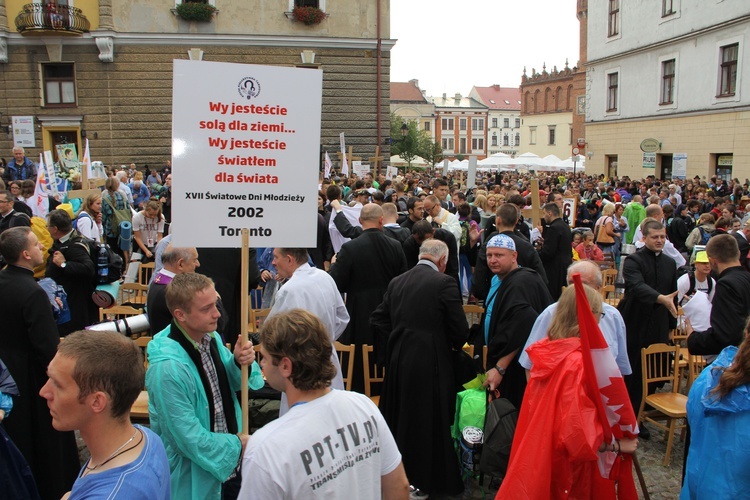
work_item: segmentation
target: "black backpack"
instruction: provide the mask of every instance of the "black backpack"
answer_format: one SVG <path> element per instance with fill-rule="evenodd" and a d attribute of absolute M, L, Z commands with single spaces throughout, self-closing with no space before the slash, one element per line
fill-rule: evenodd
<path fill-rule="evenodd" d="M 122 273 L 123 261 L 122 257 L 113 251 L 108 245 L 89 238 L 84 236 L 80 235 L 80 244 L 86 246 L 88 250 L 89 256 L 94 264 L 96 272 L 94 278 L 94 284 L 97 285 L 111 283 L 120 279 Z M 105 249 L 107 257 L 106 269 L 106 273 L 102 272 L 105 266 L 99 266 L 99 258 L 102 248 Z"/>
<path fill-rule="evenodd" d="M 479 470 L 483 473 L 501 479 L 505 477 L 509 461 L 512 443 L 518 418 L 518 410 L 506 398 L 498 398 L 489 403 L 486 413 L 484 427 L 484 440 L 480 459 Z"/>
<path fill-rule="evenodd" d="M 685 295 L 688 296 L 692 295 L 696 291 L 695 287 L 696 283 L 696 280 L 694 271 L 688 271 L 689 283 L 689 288 Z M 713 287 L 713 281 L 710 275 L 707 279 L 708 283 L 708 287 L 707 294 L 710 295 L 712 291 Z"/>

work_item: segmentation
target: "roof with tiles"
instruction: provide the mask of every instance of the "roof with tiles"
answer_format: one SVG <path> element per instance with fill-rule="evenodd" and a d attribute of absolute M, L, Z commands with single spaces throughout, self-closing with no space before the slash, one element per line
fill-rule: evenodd
<path fill-rule="evenodd" d="M 409 82 L 390 82 L 390 100 L 400 102 L 411 102 L 428 104 L 428 102 L 419 87 L 417 81 L 413 80 Z"/>
<path fill-rule="evenodd" d="M 488 87 L 483 87 L 475 86 L 474 89 L 481 102 L 493 110 L 521 110 L 521 92 L 519 88 L 501 87 L 498 85 L 493 85 Z"/>

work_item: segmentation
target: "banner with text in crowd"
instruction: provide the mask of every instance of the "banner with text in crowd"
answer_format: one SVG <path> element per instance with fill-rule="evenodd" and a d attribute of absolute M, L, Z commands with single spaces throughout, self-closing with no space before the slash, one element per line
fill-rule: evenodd
<path fill-rule="evenodd" d="M 173 243 L 178 246 L 241 248 L 241 229 L 248 228 L 251 247 L 312 247 L 316 245 L 318 168 L 322 94 L 322 70 L 200 61 L 175 60 L 173 76 L 172 198 L 173 202 Z"/>

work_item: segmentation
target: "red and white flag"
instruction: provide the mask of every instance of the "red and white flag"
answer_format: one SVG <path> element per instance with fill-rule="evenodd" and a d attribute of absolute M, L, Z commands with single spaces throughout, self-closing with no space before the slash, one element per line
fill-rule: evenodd
<path fill-rule="evenodd" d="M 40 160 L 37 172 L 37 176 L 35 190 L 32 203 L 29 204 L 33 215 L 34 215 L 45 219 L 49 211 L 49 201 L 47 192 L 45 188 L 45 168 L 42 155 L 40 153 Z"/>
<path fill-rule="evenodd" d="M 576 293 L 576 301 L 585 378 L 589 386 L 598 388 L 601 398 L 595 401 L 598 416 L 603 427 L 605 443 L 612 443 L 617 439 L 637 437 L 639 431 L 636 419 L 622 375 L 594 317 L 579 274 L 572 275 Z M 638 499 L 637 493 L 632 475 L 632 456 L 628 454 L 616 454 L 612 452 L 599 453 L 598 465 L 602 478 L 617 481 L 619 499 Z"/>
<path fill-rule="evenodd" d="M 325 163 L 324 178 L 330 179 L 330 173 L 332 168 L 332 164 L 331 160 L 327 151 L 325 152 L 324 165 Z"/>

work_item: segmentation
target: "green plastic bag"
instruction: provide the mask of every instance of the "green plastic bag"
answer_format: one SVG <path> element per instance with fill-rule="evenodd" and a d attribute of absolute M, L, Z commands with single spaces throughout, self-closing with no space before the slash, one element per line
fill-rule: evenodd
<path fill-rule="evenodd" d="M 472 426 L 483 430 L 487 403 L 486 389 L 480 386 L 479 388 L 469 389 L 458 393 L 456 397 L 456 411 L 452 431 L 453 438 L 460 441 L 463 429 L 468 426 Z"/>

